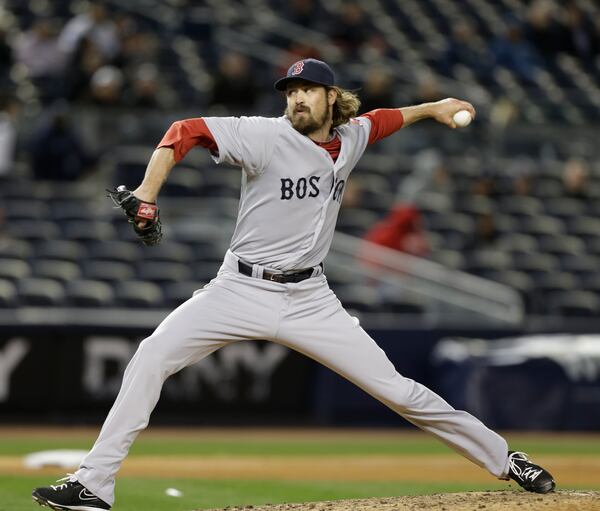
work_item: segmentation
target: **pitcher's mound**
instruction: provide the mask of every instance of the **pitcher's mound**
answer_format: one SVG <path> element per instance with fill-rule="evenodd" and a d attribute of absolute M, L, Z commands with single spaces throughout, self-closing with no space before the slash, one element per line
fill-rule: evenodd
<path fill-rule="evenodd" d="M 229 507 L 226 511 L 414 511 L 575 511 L 600 511 L 600 492 L 594 491 L 570 491 L 562 490 L 543 495 L 535 494 L 521 491 L 503 491 L 452 493 L 421 496 L 412 496 L 315 502 L 300 504 L 281 504 L 277 505 Z"/>

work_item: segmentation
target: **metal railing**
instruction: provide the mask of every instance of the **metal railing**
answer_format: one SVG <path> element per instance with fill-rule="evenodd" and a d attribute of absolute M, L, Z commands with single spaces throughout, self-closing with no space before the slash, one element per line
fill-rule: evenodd
<path fill-rule="evenodd" d="M 327 262 L 327 266 L 351 267 L 354 272 L 366 278 L 384 283 L 388 286 L 397 286 L 399 291 L 407 291 L 423 297 L 430 303 L 435 302 L 448 305 L 450 309 L 459 309 L 510 325 L 521 325 L 524 319 L 524 306 L 520 294 L 510 287 L 460 271 L 449 268 L 435 262 L 407 254 L 338 232 L 335 236 Z"/>

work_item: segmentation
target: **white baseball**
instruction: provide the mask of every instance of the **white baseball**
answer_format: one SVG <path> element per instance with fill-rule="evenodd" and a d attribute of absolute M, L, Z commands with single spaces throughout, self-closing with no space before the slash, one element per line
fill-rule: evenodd
<path fill-rule="evenodd" d="M 464 127 L 468 126 L 471 122 L 472 121 L 472 117 L 469 111 L 465 110 L 460 110 L 454 114 L 453 119 L 454 123 L 459 127 Z"/>

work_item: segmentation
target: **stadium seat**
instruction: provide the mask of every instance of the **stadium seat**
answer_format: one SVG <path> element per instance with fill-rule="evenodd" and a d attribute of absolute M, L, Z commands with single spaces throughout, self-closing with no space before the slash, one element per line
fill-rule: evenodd
<path fill-rule="evenodd" d="M 577 275 L 589 277 L 595 274 L 600 274 L 600 257 L 584 253 L 580 254 L 569 255 L 561 258 L 560 262 L 562 270 L 568 272 L 573 273 Z"/>
<path fill-rule="evenodd" d="M 160 261 L 178 263 L 190 263 L 193 259 L 193 250 L 185 244 L 170 240 L 168 243 L 156 245 L 151 247 L 146 247 L 142 246 L 140 250 L 140 257 L 144 262 L 153 261 Z"/>
<path fill-rule="evenodd" d="M 46 241 L 48 240 L 42 240 L 37 243 L 35 247 L 35 254 L 37 258 L 63 260 L 75 262 L 82 260 L 86 257 L 87 252 L 84 246 L 76 241 L 58 240 Z"/>
<path fill-rule="evenodd" d="M 165 306 L 163 299 L 163 294 L 160 287 L 154 283 L 136 280 L 126 280 L 115 284 L 115 296 L 117 304 L 124 307 L 141 308 L 153 308 Z"/>
<path fill-rule="evenodd" d="M 0 260 L 0 278 L 15 281 L 27 277 L 31 274 L 31 269 L 28 263 L 19 259 L 4 258 Z"/>
<path fill-rule="evenodd" d="M 516 233 L 504 234 L 497 240 L 496 246 L 501 250 L 513 253 L 528 253 L 537 252 L 539 249 L 539 241 L 533 236 L 521 233 L 515 232 Z"/>
<path fill-rule="evenodd" d="M 348 284 L 346 285 L 341 285 L 336 288 L 336 295 L 346 309 L 359 312 L 377 312 L 382 303 L 382 300 L 378 290 L 358 284 Z"/>
<path fill-rule="evenodd" d="M 454 250 L 441 248 L 439 249 L 434 249 L 428 257 L 429 259 L 445 266 L 451 268 L 459 270 L 464 270 L 466 266 L 465 256 L 460 251 Z"/>
<path fill-rule="evenodd" d="M 542 300 L 549 294 L 555 294 L 559 292 L 567 292 L 579 289 L 581 285 L 580 281 L 577 277 L 570 273 L 562 272 L 550 272 L 536 275 L 534 279 L 536 291 Z"/>
<path fill-rule="evenodd" d="M 54 222 L 46 220 L 14 220 L 7 224 L 7 230 L 9 234 L 16 238 L 33 241 L 55 239 L 59 237 L 60 233 L 60 229 Z"/>
<path fill-rule="evenodd" d="M 192 269 L 193 275 L 193 280 L 200 282 L 208 282 L 217 276 L 217 273 L 222 264 L 221 262 L 199 261 L 194 264 Z"/>
<path fill-rule="evenodd" d="M 27 259 L 32 256 L 33 250 L 32 246 L 28 241 L 9 238 L 0 238 L 0 259 Z"/>
<path fill-rule="evenodd" d="M 31 198 L 27 200 L 26 199 L 3 201 L 2 206 L 5 212 L 5 216 L 8 221 L 23 220 L 35 221 L 47 219 L 50 215 L 48 206 L 44 201 Z"/>
<path fill-rule="evenodd" d="M 184 282 L 176 282 L 165 284 L 163 289 L 164 291 L 164 306 L 171 308 L 176 307 L 187 300 L 190 299 L 195 291 L 203 288 L 206 283 L 190 281 Z"/>
<path fill-rule="evenodd" d="M 78 307 L 100 307 L 114 305 L 114 293 L 112 287 L 107 283 L 91 280 L 79 279 L 66 283 L 66 303 L 71 306 Z"/>
<path fill-rule="evenodd" d="M 0 279 L 0 308 L 7 308 L 16 305 L 17 301 L 17 292 L 16 287 L 11 281 L 4 279 Z"/>
<path fill-rule="evenodd" d="M 491 249 L 487 250 L 483 249 L 484 250 L 474 250 L 469 253 L 465 270 L 470 273 L 481 275 L 487 271 L 498 271 L 507 270 L 512 267 L 512 258 L 510 253 Z"/>
<path fill-rule="evenodd" d="M 71 220 L 62 224 L 62 229 L 63 237 L 68 240 L 83 241 L 110 240 L 115 238 L 116 234 L 113 226 L 108 222 L 89 220 Z"/>
<path fill-rule="evenodd" d="M 92 201 L 77 199 L 70 200 L 55 200 L 52 205 L 52 218 L 59 223 L 75 220 L 90 222 L 108 218 L 110 213 L 110 204 L 108 200 L 100 202 L 98 199 Z"/>
<path fill-rule="evenodd" d="M 140 280 L 158 283 L 175 282 L 189 280 L 192 278 L 192 272 L 188 265 L 177 263 L 158 261 L 147 261 L 137 267 L 137 276 Z"/>
<path fill-rule="evenodd" d="M 19 280 L 17 284 L 18 294 L 18 300 L 21 305 L 34 306 L 58 306 L 63 304 L 65 293 L 63 286 L 55 280 L 43 278 L 31 278 L 27 277 Z"/>
<path fill-rule="evenodd" d="M 125 281 L 133 278 L 135 274 L 135 270 L 130 264 L 116 261 L 109 261 L 90 259 L 92 260 L 87 260 L 82 263 L 82 270 L 83 274 L 86 279 L 95 280 L 111 283 Z"/>
<path fill-rule="evenodd" d="M 134 264 L 140 261 L 141 242 L 134 242 L 121 241 L 114 239 L 103 241 L 93 241 L 86 244 L 90 254 L 95 260 L 100 260 L 113 261 Z"/>
<path fill-rule="evenodd" d="M 555 235 L 553 236 L 540 236 L 539 240 L 539 247 L 541 252 L 561 257 L 566 255 L 583 254 L 585 251 L 585 243 L 579 238 L 574 236 L 562 235 Z"/>
<path fill-rule="evenodd" d="M 66 282 L 80 277 L 81 273 L 79 266 L 75 263 L 71 261 L 63 261 L 52 259 L 36 259 L 31 262 L 34 277 L 58 280 L 56 281 Z"/>
<path fill-rule="evenodd" d="M 417 296 L 399 293 L 398 295 L 387 295 L 380 306 L 383 311 L 388 311 L 395 314 L 414 314 L 416 315 L 423 314 L 425 310 L 425 300 Z"/>
<path fill-rule="evenodd" d="M 587 291 L 574 291 L 567 293 L 562 293 L 549 297 L 549 307 L 551 313 L 563 316 L 580 317 L 597 317 L 600 313 L 600 300 L 597 295 Z"/>
<path fill-rule="evenodd" d="M 559 219 L 548 216 L 539 215 L 521 219 L 520 226 L 523 232 L 537 237 L 542 236 L 556 236 L 565 232 L 565 227 L 563 222 Z"/>
<path fill-rule="evenodd" d="M 525 253 L 523 254 L 515 254 L 513 259 L 515 263 L 515 269 L 519 271 L 523 271 L 531 274 L 552 272 L 557 270 L 559 267 L 559 260 L 556 258 L 547 254 L 539 253 Z"/>

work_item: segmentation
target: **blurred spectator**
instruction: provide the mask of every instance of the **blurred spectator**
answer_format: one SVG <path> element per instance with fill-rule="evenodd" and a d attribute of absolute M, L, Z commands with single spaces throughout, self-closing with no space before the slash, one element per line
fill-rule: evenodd
<path fill-rule="evenodd" d="M 597 47 L 598 43 L 596 38 L 597 34 L 593 23 L 585 14 L 575 1 L 570 1 L 564 9 L 563 22 L 563 34 L 561 39 L 562 49 L 586 62 L 592 61 L 599 48 Z"/>
<path fill-rule="evenodd" d="M 518 120 L 520 116 L 520 110 L 513 100 L 503 95 L 497 98 L 493 103 L 490 113 L 490 119 L 491 125 L 495 127 L 495 128 L 504 129 Z"/>
<path fill-rule="evenodd" d="M 159 82 L 158 69 L 153 64 L 147 63 L 138 67 L 133 74 L 131 86 L 127 92 L 127 96 L 125 101 L 128 106 L 139 107 L 159 107 L 164 106 L 164 101 L 159 89 Z"/>
<path fill-rule="evenodd" d="M 66 55 L 60 50 L 57 36 L 58 30 L 55 22 L 47 17 L 35 20 L 31 28 L 19 36 L 15 44 L 15 53 L 17 61 L 25 66 L 29 77 L 39 90 L 39 95 L 45 104 L 64 95 L 63 76 L 66 64 Z"/>
<path fill-rule="evenodd" d="M 519 158 L 514 161 L 510 167 L 508 173 L 509 178 L 511 178 L 511 190 L 512 194 L 522 196 L 529 196 L 532 194 L 534 181 L 534 165 L 533 161 L 527 158 Z"/>
<path fill-rule="evenodd" d="M 483 167 L 479 176 L 472 181 L 471 189 L 471 193 L 475 195 L 493 198 L 497 197 L 500 193 L 500 190 L 497 177 L 497 173 L 495 168 L 493 165 L 490 167 Z"/>
<path fill-rule="evenodd" d="M 535 0 L 529 7 L 527 14 L 527 20 L 525 30 L 527 39 L 543 54 L 548 56 L 556 53 L 562 49 L 560 46 L 560 32 L 561 28 L 557 20 L 557 11 L 556 4 L 550 0 Z"/>
<path fill-rule="evenodd" d="M 519 78 L 527 82 L 534 82 L 535 75 L 540 65 L 540 59 L 535 47 L 524 38 L 522 24 L 517 20 L 512 18 L 507 21 L 507 25 L 504 34 L 495 40 L 491 46 L 496 64 L 505 68 L 511 71 Z"/>
<path fill-rule="evenodd" d="M 123 73 L 117 68 L 113 66 L 103 66 L 94 73 L 90 81 L 91 102 L 97 105 L 109 107 L 122 105 L 123 101 L 123 88 L 124 82 Z"/>
<path fill-rule="evenodd" d="M 341 205 L 341 208 L 360 208 L 363 204 L 363 187 L 358 179 L 352 179 L 347 181 L 344 188 L 344 192 Z"/>
<path fill-rule="evenodd" d="M 283 3 L 280 7 L 286 19 L 301 26 L 315 30 L 319 29 L 318 25 L 324 17 L 323 9 L 320 2 L 313 0 L 290 0 Z"/>
<path fill-rule="evenodd" d="M 587 191 L 589 184 L 590 171 L 588 163 L 584 160 L 579 158 L 570 158 L 565 163 L 563 168 L 562 179 L 566 197 L 567 196 L 577 198 L 585 198 L 588 196 Z"/>
<path fill-rule="evenodd" d="M 15 46 L 15 53 L 17 61 L 21 63 L 27 68 L 28 76 L 35 79 L 37 78 L 54 77 L 62 73 L 66 64 L 65 55 L 59 48 L 56 26 L 54 22 L 47 18 L 41 18 L 34 21 L 30 29 L 22 33 L 17 39 Z"/>
<path fill-rule="evenodd" d="M 67 98 L 73 100 L 81 100 L 89 97 L 90 90 L 89 90 L 91 78 L 98 69 L 105 65 L 105 61 L 100 51 L 90 38 L 85 37 L 80 40 L 78 48 L 71 58 L 66 73 L 68 84 L 68 89 Z"/>
<path fill-rule="evenodd" d="M 395 199 L 397 203 L 416 203 L 420 201 L 427 201 L 427 197 L 432 201 L 434 195 L 447 198 L 452 195 L 454 187 L 447 166 L 443 160 L 441 155 L 436 149 L 426 149 L 417 154 L 414 161 L 414 171 L 407 177 L 401 181 Z"/>
<path fill-rule="evenodd" d="M 392 77 L 385 68 L 379 66 L 370 68 L 366 72 L 366 76 L 361 93 L 361 112 L 367 112 L 379 108 L 390 108 L 394 107 L 394 83 Z"/>
<path fill-rule="evenodd" d="M 420 73 L 417 78 L 417 87 L 414 98 L 410 102 L 417 104 L 437 101 L 445 98 L 446 96 L 438 79 L 434 74 L 427 72 L 423 73 Z"/>
<path fill-rule="evenodd" d="M 79 47 L 82 39 L 86 38 L 90 40 L 100 53 L 102 57 L 106 62 L 110 62 L 118 56 L 120 48 L 116 25 L 109 17 L 109 12 L 105 3 L 99 0 L 94 0 L 88 6 L 87 11 L 72 18 L 65 26 L 60 36 L 59 41 L 60 48 L 69 56 L 73 55 Z"/>
<path fill-rule="evenodd" d="M 440 63 L 443 71 L 449 76 L 453 76 L 454 68 L 457 65 L 463 65 L 467 67 L 481 80 L 485 79 L 491 72 L 493 68 L 493 60 L 486 45 L 478 38 L 472 23 L 466 19 L 462 19 L 453 25 L 452 36 L 448 39 L 448 43 Z"/>
<path fill-rule="evenodd" d="M 340 4 L 340 13 L 332 20 L 330 34 L 335 43 L 346 53 L 355 54 L 359 48 L 367 39 L 371 32 L 367 18 L 362 8 L 358 3 L 352 2 L 344 2 Z"/>
<path fill-rule="evenodd" d="M 61 181 L 76 180 L 83 176 L 93 163 L 93 160 L 82 145 L 77 133 L 77 128 L 73 126 L 66 104 L 62 103 L 52 107 L 46 111 L 34 132 L 31 140 L 29 149 L 33 174 L 36 179 L 40 179 Z"/>
<path fill-rule="evenodd" d="M 6 31 L 0 26 L 0 85 L 9 83 L 9 74 L 14 61 L 13 52 L 11 46 L 8 44 Z"/>
<path fill-rule="evenodd" d="M 0 179 L 7 177 L 13 171 L 16 142 L 16 128 L 15 123 L 18 110 L 18 105 L 16 101 L 10 94 L 6 93 L 0 92 Z"/>
<path fill-rule="evenodd" d="M 381 33 L 372 33 L 360 49 L 360 56 L 363 61 L 369 63 L 376 63 L 385 58 L 395 58 L 395 54 L 387 40 Z"/>
<path fill-rule="evenodd" d="M 212 103 L 225 106 L 232 113 L 247 112 L 253 108 L 256 104 L 259 92 L 256 83 L 253 70 L 248 58 L 239 53 L 229 52 L 223 56 L 219 63 L 219 67 L 214 77 Z"/>
<path fill-rule="evenodd" d="M 499 232 L 495 218 L 492 212 L 485 212 L 476 215 L 475 222 L 475 230 L 466 244 L 464 248 L 466 250 L 474 250 L 488 248 L 492 248 L 499 237 Z"/>
<path fill-rule="evenodd" d="M 386 217 L 368 230 L 364 236 L 365 240 L 412 255 L 421 257 L 427 255 L 430 251 L 430 247 L 423 226 L 421 214 L 416 206 L 408 203 L 399 203 L 393 207 Z"/>
<path fill-rule="evenodd" d="M 117 20 L 117 24 L 121 42 L 121 51 L 119 57 L 118 64 L 124 68 L 131 65 L 140 65 L 146 63 L 153 63 L 157 62 L 160 48 L 160 42 L 157 36 L 150 32 L 143 30 L 136 24 L 134 20 L 127 16 L 121 15 Z"/>

